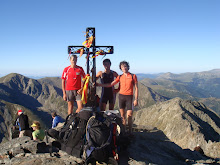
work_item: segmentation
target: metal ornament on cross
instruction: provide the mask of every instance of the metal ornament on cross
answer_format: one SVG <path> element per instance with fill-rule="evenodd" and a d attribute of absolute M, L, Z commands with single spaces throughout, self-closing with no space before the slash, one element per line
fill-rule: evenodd
<path fill-rule="evenodd" d="M 113 46 L 96 46 L 95 42 L 96 38 L 95 33 L 95 28 L 93 27 L 88 27 L 86 30 L 86 40 L 83 45 L 84 46 L 68 46 L 68 54 L 86 54 L 87 64 L 86 63 L 87 69 L 87 74 L 89 74 L 91 70 L 90 67 L 90 61 L 92 58 L 92 83 L 94 83 L 95 84 L 94 88 L 90 88 L 91 91 L 90 94 L 92 97 L 90 97 L 88 101 L 90 105 L 89 106 L 95 107 L 96 101 L 96 99 L 93 100 L 94 97 L 95 99 L 96 93 L 96 57 L 98 53 L 102 53 L 102 55 L 113 54 L 114 49 Z M 92 43 L 89 43 L 90 42 Z"/>

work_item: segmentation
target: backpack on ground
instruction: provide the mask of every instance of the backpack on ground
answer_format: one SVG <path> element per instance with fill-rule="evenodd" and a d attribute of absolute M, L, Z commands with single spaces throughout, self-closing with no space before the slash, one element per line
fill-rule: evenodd
<path fill-rule="evenodd" d="M 117 138 L 119 138 L 119 134 L 117 131 L 117 126 L 119 126 L 122 133 L 123 129 L 122 122 L 121 118 L 114 114 L 110 114 L 108 115 L 103 112 L 96 112 L 88 121 L 86 128 L 86 139 L 87 141 L 85 147 L 85 154 L 86 164 L 91 163 L 91 161 L 108 162 L 111 160 L 112 164 L 117 164 L 118 156 Z"/>
<path fill-rule="evenodd" d="M 81 156 L 83 152 L 83 147 L 85 143 L 85 139 L 86 125 L 89 118 L 91 117 L 92 113 L 93 112 L 89 111 L 83 110 L 78 113 L 74 113 L 67 116 L 66 120 L 63 127 L 62 127 L 60 131 L 55 131 L 57 130 L 53 129 L 48 130 L 48 135 L 56 139 L 61 145 L 61 150 L 65 151 L 66 152 L 70 155 L 77 156 L 75 157 L 81 158 Z"/>

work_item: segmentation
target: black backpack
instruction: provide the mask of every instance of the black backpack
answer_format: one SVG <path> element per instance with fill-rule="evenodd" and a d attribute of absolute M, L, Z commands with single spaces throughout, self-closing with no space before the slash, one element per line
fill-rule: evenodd
<path fill-rule="evenodd" d="M 89 111 L 83 110 L 85 111 L 80 111 L 79 113 L 75 113 L 68 115 L 64 124 L 60 131 L 55 131 L 57 130 L 53 129 L 48 130 L 48 135 L 56 139 L 61 145 L 61 150 L 65 151 L 66 152 L 70 155 L 77 156 L 75 157 L 81 158 L 81 156 L 83 152 L 83 148 L 85 143 L 85 139 L 86 125 L 89 118 L 91 117 L 92 113 L 93 112 Z"/>
<path fill-rule="evenodd" d="M 117 164 L 118 157 L 117 138 L 119 138 L 119 136 L 116 131 L 117 125 L 119 125 L 122 132 L 123 130 L 122 122 L 121 118 L 114 114 L 108 115 L 103 112 L 96 112 L 88 121 L 86 128 L 86 139 L 87 141 L 85 146 L 86 164 L 96 161 L 108 163 L 111 159 L 112 164 Z"/>

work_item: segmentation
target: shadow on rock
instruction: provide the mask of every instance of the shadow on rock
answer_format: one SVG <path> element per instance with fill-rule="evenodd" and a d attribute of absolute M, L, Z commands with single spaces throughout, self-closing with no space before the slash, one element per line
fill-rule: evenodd
<path fill-rule="evenodd" d="M 143 164 L 147 164 L 151 163 L 155 164 L 172 165 L 177 164 L 179 165 L 184 164 L 205 163 L 209 163 L 214 164 L 218 161 L 202 155 L 196 151 L 192 151 L 188 149 L 183 149 L 177 145 L 173 142 L 171 142 L 163 132 L 159 130 L 155 129 L 153 130 L 149 130 L 145 132 L 134 132 L 134 137 L 135 137 L 128 148 L 128 152 L 129 156 L 128 160 L 128 164 L 139 164 L 142 162 Z"/>

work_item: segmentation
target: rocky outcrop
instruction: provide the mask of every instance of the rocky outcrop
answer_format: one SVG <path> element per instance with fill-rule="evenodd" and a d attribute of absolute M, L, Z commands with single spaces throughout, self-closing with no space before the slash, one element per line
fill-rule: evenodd
<path fill-rule="evenodd" d="M 82 163 L 82 160 L 69 155 L 67 153 L 60 151 L 56 148 L 48 145 L 47 146 L 45 142 L 40 142 L 31 140 L 29 137 L 24 137 L 20 138 L 17 138 L 10 141 L 11 142 L 4 143 L 0 145 L 1 149 L 0 154 L 0 164 L 4 164 L 23 165 L 57 165 L 64 164 L 62 165 L 73 164 L 78 164 Z M 51 155 L 49 151 L 51 149 L 53 155 Z"/>
<path fill-rule="evenodd" d="M 215 164 L 220 163 L 220 159 L 213 159 L 205 156 L 196 151 L 192 151 L 188 149 L 183 149 L 179 146 L 173 142 L 161 131 L 156 129 L 157 128 L 150 129 L 150 127 L 148 127 L 148 129 L 142 132 L 134 132 L 135 138 L 132 142 L 128 148 L 129 157 L 128 161 L 130 165 L 137 164 L 144 164 L 142 165 L 148 164 L 169 165 L 178 165 L 199 164 Z"/>
<path fill-rule="evenodd" d="M 0 101 L 0 144 L 4 138 L 4 140 L 11 138 L 10 137 L 10 135 L 8 131 L 10 128 L 11 123 L 13 119 L 11 113 L 10 109 L 7 106 L 6 108 L 4 103 Z"/>
<path fill-rule="evenodd" d="M 219 116 L 214 112 L 208 109 L 204 104 L 197 102 L 183 100 L 179 98 L 177 98 L 161 103 L 156 104 L 148 108 L 137 111 L 134 117 L 134 123 L 137 125 L 146 125 L 155 127 L 160 130 L 163 131 L 166 136 L 172 141 L 184 149 L 188 149 L 193 150 L 198 144 L 203 148 L 205 155 L 216 158 L 220 157 L 220 144 L 219 140 L 220 134 L 220 123 Z"/>
<path fill-rule="evenodd" d="M 135 132 L 134 137 L 131 143 L 127 147 L 127 149 L 121 149 L 121 152 L 119 154 L 119 165 L 139 165 L 154 164 L 173 165 L 204 164 L 215 164 L 220 163 L 220 159 L 212 159 L 198 153 L 200 152 L 183 149 L 168 139 L 165 134 L 161 131 L 154 128 L 147 127 L 149 128 L 145 128 L 143 132 Z M 44 142 L 33 141 L 28 137 L 23 137 L 14 139 L 9 142 L 1 144 L 0 147 L 1 148 L 0 155 L 0 164 L 27 165 L 57 165 L 84 164 L 82 159 L 71 156 L 52 145 L 47 144 Z M 52 142 L 52 139 L 49 140 Z"/>

